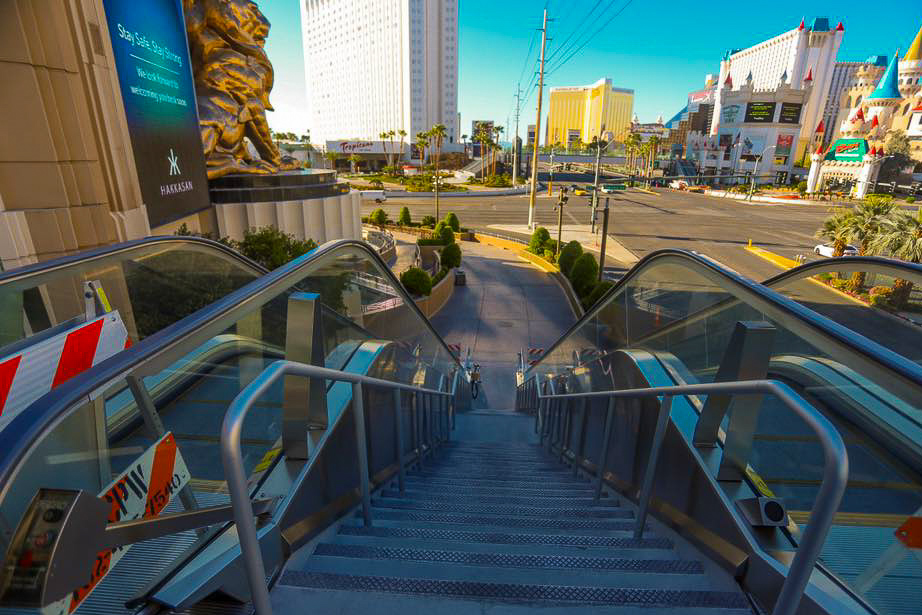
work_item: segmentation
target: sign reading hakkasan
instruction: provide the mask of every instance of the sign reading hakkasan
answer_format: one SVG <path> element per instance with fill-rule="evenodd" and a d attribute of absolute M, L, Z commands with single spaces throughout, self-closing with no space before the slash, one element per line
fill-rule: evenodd
<path fill-rule="evenodd" d="M 799 124 L 800 119 L 802 104 L 798 103 L 788 103 L 782 102 L 778 119 L 779 123 L 794 124 Z"/>
<path fill-rule="evenodd" d="M 837 139 L 830 148 L 825 157 L 825 160 L 846 161 L 861 161 L 869 150 L 867 141 L 863 139 Z"/>
<path fill-rule="evenodd" d="M 747 105 L 744 122 L 747 123 L 770 123 L 774 121 L 774 117 L 776 102 L 751 102 Z"/>
<path fill-rule="evenodd" d="M 150 225 L 154 227 L 209 207 L 207 176 L 196 108 L 196 101 L 186 41 L 186 33 L 180 0 L 103 0 L 127 122 L 143 200 L 147 208 Z"/>

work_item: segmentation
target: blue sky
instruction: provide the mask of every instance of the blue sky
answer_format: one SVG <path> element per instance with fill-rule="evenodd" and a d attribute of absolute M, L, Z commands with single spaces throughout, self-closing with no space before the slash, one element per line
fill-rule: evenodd
<path fill-rule="evenodd" d="M 889 0 L 820 2 L 690 2 L 634 0 L 605 26 L 613 14 L 626 4 L 624 0 L 459 0 L 459 106 L 463 132 L 468 132 L 471 120 L 493 120 L 503 125 L 512 120 L 515 87 L 521 76 L 523 90 L 537 69 L 537 43 L 526 62 L 526 55 L 546 4 L 554 21 L 549 24 L 548 73 L 545 86 L 584 85 L 609 76 L 615 85 L 635 90 L 635 110 L 641 121 L 652 121 L 661 113 L 667 119 L 683 107 L 687 93 L 702 86 L 705 73 L 718 71 L 720 58 L 726 49 L 749 46 L 797 26 L 802 17 L 827 16 L 833 27 L 841 19 L 846 31 L 838 56 L 839 61 L 858 61 L 874 54 L 892 55 L 898 46 L 905 51 L 922 24 L 922 12 L 911 10 L 911 2 Z M 275 86 L 270 98 L 277 111 L 269 116 L 270 126 L 279 131 L 303 132 L 307 127 L 302 119 L 304 84 L 298 0 L 260 0 L 260 8 L 272 24 L 266 48 L 275 69 Z M 576 40 L 589 39 L 584 48 L 561 65 L 568 52 L 553 55 L 575 30 Z M 534 92 L 522 106 L 519 134 L 524 137 L 526 125 L 535 121 L 536 96 Z M 585 15 L 596 6 L 589 20 Z"/>

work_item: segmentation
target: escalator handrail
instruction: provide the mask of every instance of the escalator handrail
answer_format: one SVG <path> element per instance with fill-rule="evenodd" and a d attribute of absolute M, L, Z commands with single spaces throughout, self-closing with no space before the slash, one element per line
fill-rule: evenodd
<path fill-rule="evenodd" d="M 189 243 L 200 244 L 217 250 L 251 268 L 261 275 L 269 272 L 266 268 L 232 248 L 217 241 L 201 237 L 180 235 L 169 235 L 165 236 L 155 236 L 118 243 L 75 253 L 50 260 L 22 266 L 6 271 L 0 272 L 0 286 L 19 281 L 29 277 L 47 274 L 113 255 L 121 252 L 125 252 L 155 244 L 165 243 Z"/>
<path fill-rule="evenodd" d="M 873 256 L 844 256 L 836 258 L 826 258 L 810 262 L 784 271 L 765 280 L 762 284 L 769 287 L 773 287 L 792 278 L 809 277 L 816 274 L 808 273 L 814 271 L 821 273 L 830 271 L 829 267 L 833 265 L 837 268 L 842 265 L 847 265 L 853 271 L 859 271 L 861 266 L 884 270 L 886 274 L 898 278 L 901 272 L 922 278 L 922 264 L 912 263 L 905 261 L 883 257 Z"/>
<path fill-rule="evenodd" d="M 249 299 L 274 290 L 281 292 L 291 287 L 302 278 L 301 269 L 312 264 L 315 260 L 347 248 L 356 248 L 364 252 L 379 266 L 404 301 L 428 329 L 442 347 L 444 353 L 460 366 L 459 362 L 376 250 L 364 241 L 352 239 L 342 239 L 328 242 L 232 292 L 211 304 L 155 333 L 64 383 L 41 397 L 11 420 L 0 432 L 0 502 L 11 485 L 11 477 L 35 441 L 65 418 L 69 410 L 84 400 L 94 391 L 111 383 L 140 365 L 176 345 L 199 329 L 246 306 Z"/>
<path fill-rule="evenodd" d="M 536 363 L 528 368 L 526 375 L 540 365 L 543 360 L 548 357 L 571 335 L 577 331 L 607 306 L 610 299 L 619 292 L 646 267 L 653 261 L 666 257 L 686 258 L 689 262 L 719 275 L 742 294 L 772 303 L 809 327 L 826 335 L 857 353 L 866 356 L 922 389 L 922 366 L 917 364 L 869 339 L 783 295 L 777 291 L 755 282 L 711 260 L 692 252 L 675 249 L 663 249 L 649 253 L 637 262 L 600 300 L 549 347 Z"/>

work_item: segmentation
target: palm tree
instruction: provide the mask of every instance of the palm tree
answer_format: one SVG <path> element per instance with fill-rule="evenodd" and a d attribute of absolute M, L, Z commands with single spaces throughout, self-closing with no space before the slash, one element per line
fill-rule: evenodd
<path fill-rule="evenodd" d="M 358 155 L 353 153 L 349 156 L 348 160 L 350 161 L 351 167 L 351 171 L 354 175 L 355 172 L 356 174 L 357 166 L 361 159 Z"/>
<path fill-rule="evenodd" d="M 656 156 L 658 151 L 658 148 L 661 142 L 661 138 L 656 135 L 652 135 L 649 140 L 648 143 L 650 150 L 650 154 L 648 162 L 649 169 L 650 173 L 652 173 L 655 163 Z"/>
<path fill-rule="evenodd" d="M 403 151 L 404 153 L 403 147 L 404 141 L 407 135 L 406 131 L 402 129 L 399 129 L 396 134 L 399 136 L 400 140 L 399 139 L 400 147 L 400 154 L 402 157 Z"/>
<path fill-rule="evenodd" d="M 878 234 L 871 242 L 871 249 L 878 253 L 887 252 L 893 257 L 913 263 L 922 263 L 922 207 L 914 216 L 908 212 L 900 210 L 894 210 L 891 216 L 885 219 L 880 225 Z M 913 281 L 898 278 L 894 281 L 891 299 L 892 306 L 899 310 L 905 308 L 913 288 Z"/>
<path fill-rule="evenodd" d="M 871 253 L 871 243 L 878 234 L 881 227 L 886 218 L 892 213 L 894 206 L 891 198 L 871 197 L 859 205 L 845 218 L 845 227 L 848 237 L 852 242 L 857 244 L 859 255 L 867 255 Z M 858 293 L 863 290 L 866 272 L 862 271 L 855 271 L 849 283 L 849 290 Z"/>
<path fill-rule="evenodd" d="M 480 150 L 481 156 L 481 181 L 485 181 L 485 152 L 489 138 L 486 130 L 482 127 L 480 127 L 474 137 L 475 141 L 479 142 L 481 146 Z"/>
<path fill-rule="evenodd" d="M 635 133 L 629 133 L 624 141 L 625 151 L 629 158 L 629 167 L 633 172 L 634 166 L 634 157 L 638 150 L 638 146 L 640 142 L 639 136 Z"/>
<path fill-rule="evenodd" d="M 468 134 L 465 134 L 461 136 L 464 149 L 464 154 L 466 158 L 467 155 L 467 151 L 466 142 L 468 138 Z"/>
<path fill-rule="evenodd" d="M 425 156 L 426 150 L 429 144 L 429 140 L 427 132 L 421 131 L 416 134 L 416 144 L 418 149 L 420 153 L 420 167 L 421 172 L 425 162 Z"/>
<path fill-rule="evenodd" d="M 445 126 L 439 123 L 433 126 L 429 133 L 434 140 L 435 152 L 435 172 L 434 177 L 435 199 L 435 214 L 436 220 L 440 220 L 438 191 L 439 175 L 439 168 L 441 149 L 444 137 L 447 136 L 447 130 Z"/>
<path fill-rule="evenodd" d="M 842 257 L 847 246 L 848 238 L 847 218 L 851 215 L 851 211 L 840 208 L 832 210 L 833 214 L 824 220 L 821 228 L 817 231 L 815 236 L 820 239 L 824 239 L 831 243 L 833 247 L 833 258 Z"/>
<path fill-rule="evenodd" d="M 493 130 L 496 143 L 495 149 L 499 149 L 501 151 L 501 146 L 499 145 L 500 137 L 504 131 L 504 127 L 500 125 L 496 125 Z M 496 175 L 496 157 L 494 153 L 492 171 L 492 175 Z"/>
<path fill-rule="evenodd" d="M 336 162 L 340 157 L 340 153 L 333 151 L 326 151 L 324 156 L 330 163 L 331 167 L 330 168 L 335 170 L 336 166 Z"/>

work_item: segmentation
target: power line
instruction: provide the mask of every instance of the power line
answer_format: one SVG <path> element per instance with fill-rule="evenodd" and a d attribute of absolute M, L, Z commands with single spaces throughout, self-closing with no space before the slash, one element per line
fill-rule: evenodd
<path fill-rule="evenodd" d="M 552 74 L 558 70 L 563 66 L 589 43 L 630 5 L 633 0 L 627 0 L 623 6 L 617 11 L 604 23 L 596 30 L 578 47 L 571 52 L 553 69 L 548 71 L 548 75 Z"/>
<path fill-rule="evenodd" d="M 538 30 L 535 30 L 532 35 L 526 56 L 524 61 L 523 66 L 520 72 L 520 76 L 518 80 L 519 84 L 521 82 L 524 76 L 526 68 L 537 38 L 537 34 Z"/>
<path fill-rule="evenodd" d="M 583 24 L 587 23 L 590 17 L 601 4 L 603 0 L 597 0 L 595 4 L 583 18 L 573 29 L 564 41 L 555 50 L 551 52 L 547 59 L 548 63 L 569 44 L 570 41 L 577 32 L 583 32 L 582 28 Z M 610 0 L 612 3 L 614 0 Z"/>

